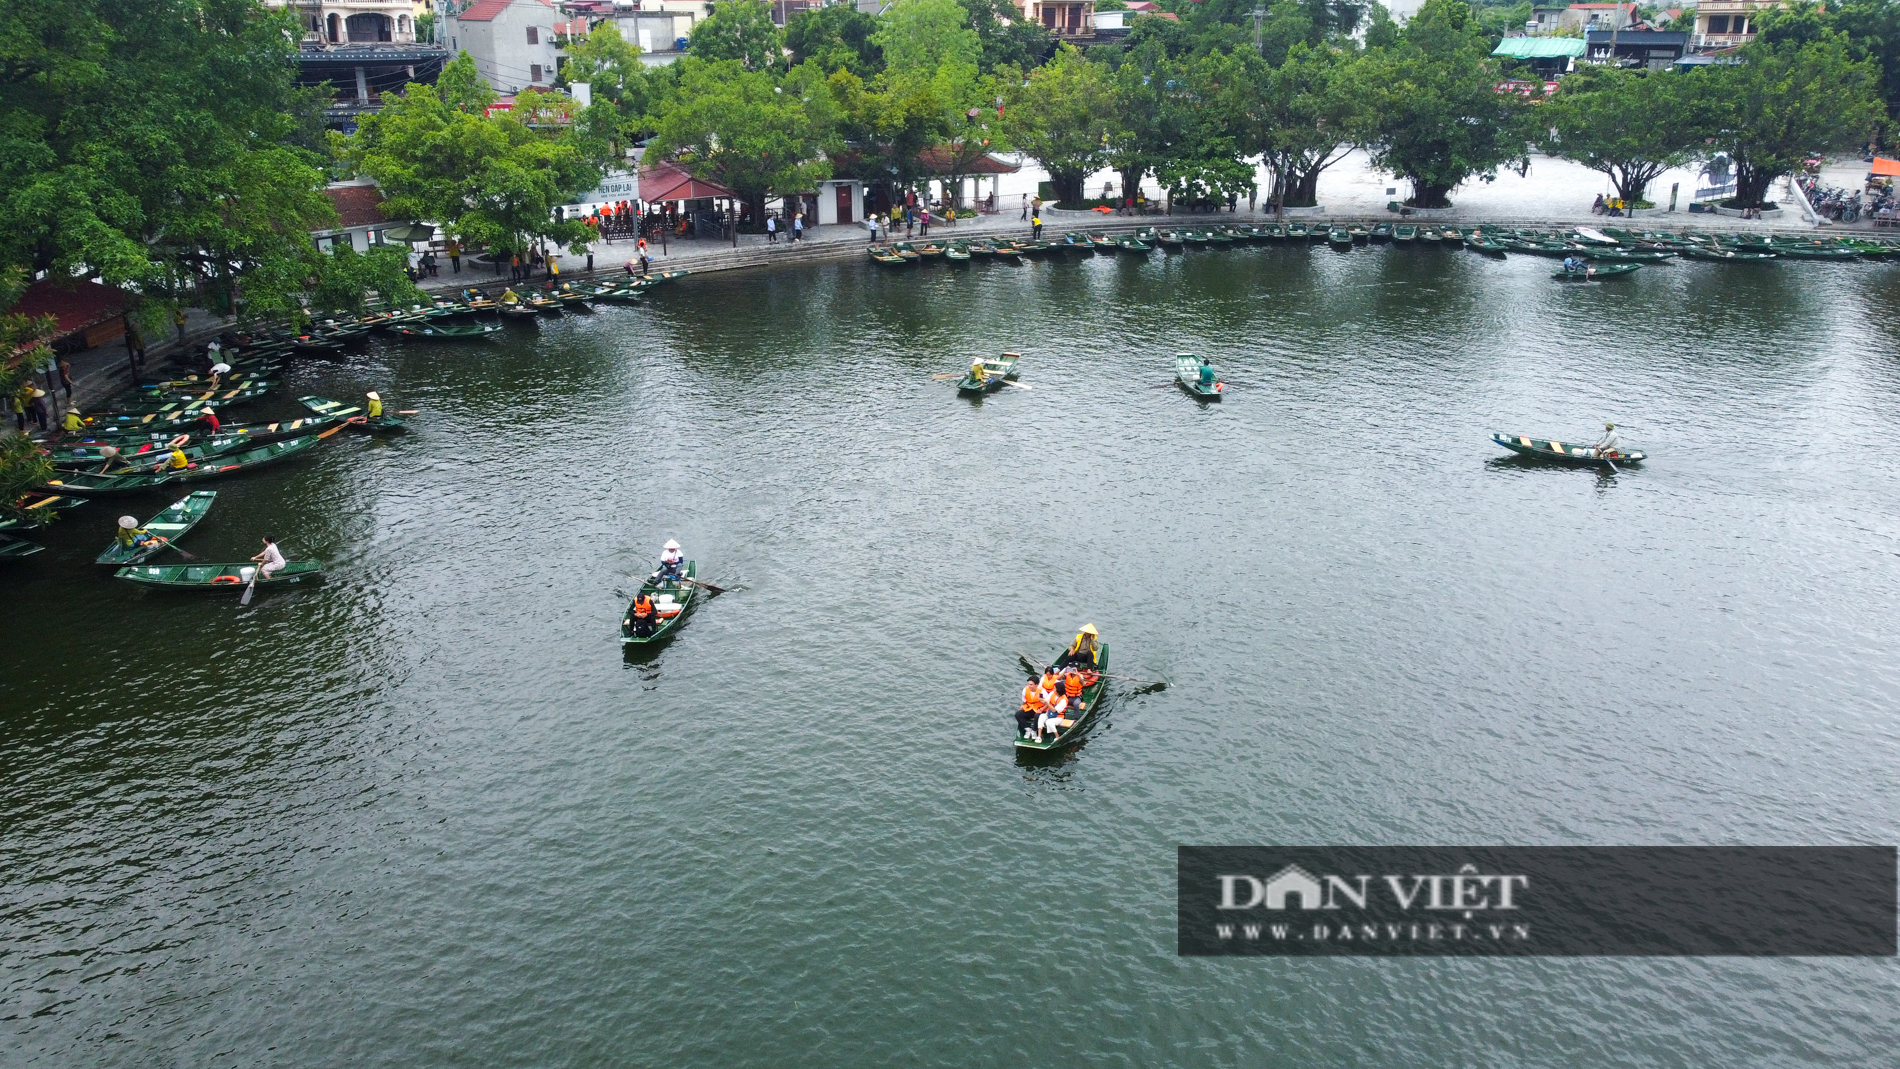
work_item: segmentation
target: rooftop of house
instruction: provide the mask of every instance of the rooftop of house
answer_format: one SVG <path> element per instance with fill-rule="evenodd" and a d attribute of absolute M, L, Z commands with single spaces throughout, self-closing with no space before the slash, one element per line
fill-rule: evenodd
<path fill-rule="evenodd" d="M 370 226 L 389 221 L 381 207 L 384 200 L 379 188 L 372 184 L 347 184 L 330 186 L 325 191 L 332 202 L 338 216 L 338 227 L 347 229 L 353 227 Z"/>
<path fill-rule="evenodd" d="M 476 0 L 454 17 L 459 22 L 486 22 L 491 21 L 512 5 L 516 3 L 533 4 L 537 3 L 552 11 L 555 6 L 548 0 Z"/>

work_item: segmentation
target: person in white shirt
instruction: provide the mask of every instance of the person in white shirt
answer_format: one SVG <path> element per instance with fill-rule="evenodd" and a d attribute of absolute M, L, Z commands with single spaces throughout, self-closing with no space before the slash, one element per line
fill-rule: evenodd
<path fill-rule="evenodd" d="M 259 581 L 268 580 L 278 571 L 285 567 L 286 562 L 273 538 L 267 535 L 263 537 L 264 550 L 249 559 L 260 562 Z"/>
<path fill-rule="evenodd" d="M 668 539 L 663 548 L 658 578 L 677 581 L 682 575 L 684 559 L 680 544 L 675 540 Z"/>
<path fill-rule="evenodd" d="M 1616 457 L 1621 455 L 1620 448 L 1620 441 L 1613 423 L 1606 423 L 1606 428 L 1604 434 L 1595 447 L 1596 454 L 1600 457 Z"/>

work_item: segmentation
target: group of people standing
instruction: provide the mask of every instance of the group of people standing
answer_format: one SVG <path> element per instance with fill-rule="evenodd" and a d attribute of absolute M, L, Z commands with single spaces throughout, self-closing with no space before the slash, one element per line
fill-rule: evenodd
<path fill-rule="evenodd" d="M 792 213 L 790 221 L 784 228 L 790 242 L 798 242 L 803 240 L 805 230 L 804 215 L 802 211 Z M 767 213 L 764 225 L 768 243 L 776 243 L 781 228 L 778 213 Z"/>
<path fill-rule="evenodd" d="M 16 430 L 24 432 L 29 419 L 42 431 L 47 430 L 53 417 L 48 398 L 63 390 L 66 402 L 71 405 L 74 385 L 71 364 L 63 357 L 55 359 L 49 357 L 43 365 L 29 363 L 29 373 L 10 397 L 9 406 L 16 420 Z M 44 373 L 48 389 L 41 389 L 33 383 L 30 370 L 38 370 Z"/>

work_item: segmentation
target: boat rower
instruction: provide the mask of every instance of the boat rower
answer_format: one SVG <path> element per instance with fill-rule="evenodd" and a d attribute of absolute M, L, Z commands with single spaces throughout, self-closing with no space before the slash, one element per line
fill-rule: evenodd
<path fill-rule="evenodd" d="M 510 287 L 505 289 L 500 298 L 500 302 L 504 305 L 511 305 L 520 303 L 520 296 Z"/>
<path fill-rule="evenodd" d="M 653 627 L 657 614 L 653 601 L 643 590 L 636 598 L 628 618 L 627 623 L 638 637 L 650 637 L 654 631 Z"/>
<path fill-rule="evenodd" d="M 273 538 L 267 535 L 262 538 L 264 548 L 260 553 L 251 557 L 252 561 L 260 562 L 257 578 L 258 581 L 268 581 L 278 571 L 285 567 L 286 562 Z"/>
<path fill-rule="evenodd" d="M 1070 649 L 1058 657 L 1055 668 L 1074 666 L 1092 668 L 1099 663 L 1099 633 L 1093 624 L 1089 622 L 1079 631 Z"/>
<path fill-rule="evenodd" d="M 988 372 L 982 359 L 978 358 L 973 363 L 970 370 L 970 378 L 979 386 L 987 385 L 988 377 Z"/>
<path fill-rule="evenodd" d="M 372 420 L 382 419 L 383 415 L 383 403 L 377 391 L 366 392 L 366 417 Z"/>
<path fill-rule="evenodd" d="M 128 515 L 118 518 L 117 542 L 122 548 L 131 549 L 153 543 L 161 543 L 166 540 L 140 527 L 135 517 Z"/>
<path fill-rule="evenodd" d="M 655 577 L 660 580 L 677 582 L 682 578 L 684 561 L 683 554 L 679 543 L 675 540 L 669 539 L 664 545 L 660 563 L 660 568 Z"/>
<path fill-rule="evenodd" d="M 183 443 L 174 438 L 174 444 L 170 448 L 169 454 L 157 464 L 157 470 L 172 471 L 181 471 L 191 466 L 190 458 L 183 451 L 182 447 Z"/>
<path fill-rule="evenodd" d="M 219 431 L 221 423 L 212 406 L 207 403 L 200 411 L 197 422 L 205 424 L 209 433 L 215 434 Z"/>
<path fill-rule="evenodd" d="M 78 433 L 84 429 L 84 425 L 80 410 L 76 408 L 69 408 L 62 418 L 62 430 L 68 433 Z"/>
<path fill-rule="evenodd" d="M 1620 441 L 1613 423 L 1606 423 L 1605 431 L 1595 447 L 1595 452 L 1598 457 L 1614 458 L 1622 455 L 1620 451 Z"/>
<path fill-rule="evenodd" d="M 1216 376 L 1214 370 L 1206 357 L 1202 357 L 1198 377 L 1199 384 L 1203 388 L 1209 388 L 1214 385 Z"/>

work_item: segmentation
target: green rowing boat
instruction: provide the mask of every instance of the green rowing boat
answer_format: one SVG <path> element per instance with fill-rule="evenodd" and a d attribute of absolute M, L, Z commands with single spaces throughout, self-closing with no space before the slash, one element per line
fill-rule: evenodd
<path fill-rule="evenodd" d="M 92 472 L 64 472 L 59 479 L 47 481 L 43 489 L 60 494 L 87 497 L 117 496 L 139 492 L 165 484 L 175 478 L 170 472 L 154 472 L 147 470 L 108 474 Z"/>
<path fill-rule="evenodd" d="M 387 414 L 373 419 L 366 416 L 360 407 L 315 395 L 305 395 L 298 398 L 299 403 L 314 413 L 326 418 L 328 423 L 347 422 L 353 430 L 375 434 L 406 430 L 406 420 Z"/>
<path fill-rule="evenodd" d="M 1493 433 L 1492 438 L 1495 443 L 1524 456 L 1576 464 L 1601 466 L 1612 461 L 1628 464 L 1638 463 L 1647 458 L 1642 452 L 1616 453 L 1607 459 L 1597 454 L 1593 446 L 1573 445 L 1553 440 L 1535 439 L 1525 436 Z"/>
<path fill-rule="evenodd" d="M 0 535 L 0 561 L 16 560 L 41 551 L 44 547 L 25 540 L 9 536 Z"/>
<path fill-rule="evenodd" d="M 493 322 L 462 324 L 439 324 L 400 326 L 391 328 L 392 332 L 402 337 L 421 340 L 458 340 L 484 336 L 496 333 L 504 329 L 502 324 Z"/>
<path fill-rule="evenodd" d="M 341 429 L 336 427 L 317 435 L 309 435 L 266 444 L 177 471 L 172 477 L 180 481 L 199 481 L 249 471 L 295 457 L 317 445 L 320 439 Z"/>
<path fill-rule="evenodd" d="M 657 616 L 645 635 L 638 634 L 633 615 L 633 602 L 629 606 L 621 626 L 622 645 L 652 645 L 664 640 L 674 633 L 697 603 L 700 588 L 692 582 L 669 580 L 659 582 L 655 571 L 641 586 L 640 592 L 653 600 Z M 696 577 L 696 561 L 685 561 L 683 574 L 688 581 Z"/>
<path fill-rule="evenodd" d="M 1584 270 L 1566 270 L 1553 273 L 1551 277 L 1562 282 L 1581 283 L 1616 277 L 1632 273 L 1640 269 L 1643 265 L 1639 263 L 1607 263 L 1600 265 L 1593 265 Z"/>
<path fill-rule="evenodd" d="M 1178 354 L 1175 358 L 1176 370 L 1176 383 L 1189 394 L 1200 400 L 1217 402 L 1222 400 L 1224 384 L 1217 381 L 1203 385 L 1200 375 L 1201 368 L 1207 363 L 1204 358 L 1191 354 Z"/>
<path fill-rule="evenodd" d="M 250 584 L 257 567 L 256 562 L 208 563 L 152 566 L 144 565 L 121 567 L 114 577 L 147 586 L 206 592 L 240 592 Z M 315 560 L 292 560 L 273 575 L 256 577 L 256 587 L 293 584 L 322 575 L 322 562 Z"/>
<path fill-rule="evenodd" d="M 0 513 L 0 531 L 26 530 L 41 527 L 61 509 L 84 504 L 85 499 L 77 497 L 66 497 L 54 495 L 29 495 L 20 499 L 17 505 L 20 514 Z"/>
<path fill-rule="evenodd" d="M 986 378 L 980 384 L 969 371 L 957 384 L 959 395 L 974 396 L 1002 390 L 1004 381 L 1017 378 L 1017 365 L 1021 355 L 1008 351 L 999 358 L 982 360 Z"/>
<path fill-rule="evenodd" d="M 192 493 L 163 510 L 141 527 L 156 538 L 137 546 L 116 540 L 95 559 L 95 563 L 120 566 L 140 563 L 185 534 L 202 519 L 215 501 L 216 491 L 193 491 Z"/>
<path fill-rule="evenodd" d="M 1097 713 L 1101 699 L 1106 691 L 1107 671 L 1109 664 L 1109 645 L 1105 642 L 1098 642 L 1098 653 L 1092 670 L 1082 670 L 1084 686 L 1080 699 L 1082 707 L 1080 715 L 1069 717 L 1069 725 L 1061 728 L 1056 736 L 1049 739 L 1035 737 L 1027 730 L 1017 732 L 1015 743 L 1018 752 L 1045 753 L 1063 748 L 1076 741 L 1087 722 Z"/>

